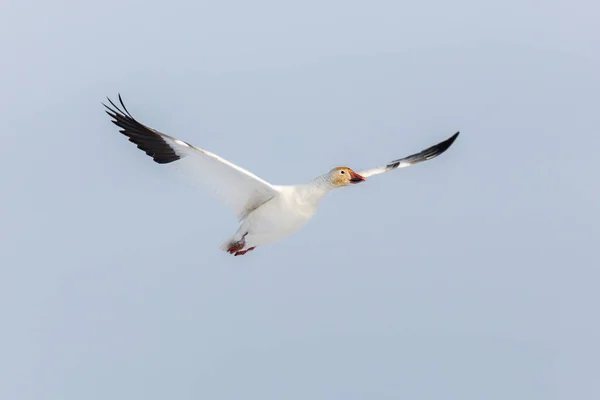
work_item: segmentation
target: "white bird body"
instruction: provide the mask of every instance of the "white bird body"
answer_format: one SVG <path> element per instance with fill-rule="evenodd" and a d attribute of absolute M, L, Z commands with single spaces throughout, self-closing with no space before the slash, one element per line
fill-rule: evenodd
<path fill-rule="evenodd" d="M 392 161 L 383 166 L 358 173 L 347 167 L 337 167 L 307 183 L 295 185 L 273 185 L 242 168 L 212 153 L 143 125 L 133 118 L 119 97 L 123 111 L 109 99 L 110 104 L 116 109 L 105 106 L 116 125 L 123 128 L 119 131 L 125 135 L 142 150 L 160 164 L 174 164 L 190 176 L 219 200 L 229 206 L 235 213 L 240 223 L 236 233 L 221 245 L 221 249 L 237 256 L 245 254 L 258 246 L 278 241 L 302 228 L 315 214 L 323 197 L 333 189 L 352 185 L 365 181 L 366 177 L 413 165 L 433 158 L 446 151 L 458 136 L 458 132 L 448 139 L 423 151 L 404 158 Z"/>
<path fill-rule="evenodd" d="M 232 243 L 239 242 L 244 238 L 245 244 L 241 251 L 261 245 L 272 243 L 278 241 L 302 228 L 316 214 L 320 201 L 328 192 L 326 188 L 318 186 L 314 183 L 296 185 L 274 186 L 280 191 L 277 195 L 251 212 L 241 221 L 240 226 L 233 238 L 227 241 L 220 247 L 226 251 Z"/>

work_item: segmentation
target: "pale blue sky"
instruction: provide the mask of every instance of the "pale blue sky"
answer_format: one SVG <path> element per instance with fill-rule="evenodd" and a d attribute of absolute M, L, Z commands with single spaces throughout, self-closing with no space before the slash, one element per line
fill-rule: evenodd
<path fill-rule="evenodd" d="M 13 400 L 148 399 L 444 399 L 600 399 L 598 294 L 599 239 L 600 57 L 597 1 L 479 2 L 310 1 L 288 2 L 102 1 L 7 1 L 0 4 L 0 73 L 1 197 L 0 362 L 0 398 Z M 340 164 L 361 170 L 423 149 L 461 130 L 461 136 L 449 151 L 433 161 L 372 178 L 367 183 L 332 193 L 308 227 L 288 239 L 234 259 L 217 248 L 238 226 L 229 210 L 149 159 L 118 133 L 99 103 L 121 92 L 131 112 L 148 125 L 216 153 L 276 184 L 303 182 Z"/>

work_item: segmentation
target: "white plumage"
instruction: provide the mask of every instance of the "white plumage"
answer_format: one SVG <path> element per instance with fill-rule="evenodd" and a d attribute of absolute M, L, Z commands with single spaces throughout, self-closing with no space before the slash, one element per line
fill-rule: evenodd
<path fill-rule="evenodd" d="M 347 167 L 337 167 L 305 184 L 295 185 L 273 185 L 242 168 L 217 155 L 165 134 L 139 123 L 128 111 L 119 95 L 122 110 L 108 99 L 113 108 L 105 106 L 114 123 L 121 128 L 122 133 L 157 162 L 163 164 L 172 163 L 177 165 L 210 193 L 233 210 L 240 223 L 236 233 L 221 245 L 221 249 L 235 255 L 242 255 L 258 246 L 277 241 L 293 233 L 305 225 L 315 214 L 322 198 L 333 189 L 363 182 L 367 177 L 412 165 L 435 157 L 447 150 L 458 136 L 458 132 L 446 140 L 419 153 L 390 162 L 383 166 L 362 171 L 358 173 Z"/>

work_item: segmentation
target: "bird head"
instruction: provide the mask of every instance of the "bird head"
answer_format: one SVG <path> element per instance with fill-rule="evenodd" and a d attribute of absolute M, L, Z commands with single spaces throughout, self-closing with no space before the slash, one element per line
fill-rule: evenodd
<path fill-rule="evenodd" d="M 328 173 L 328 177 L 330 184 L 334 187 L 342 187 L 351 185 L 356 184 L 362 182 L 366 180 L 366 178 L 357 173 L 350 168 L 342 166 L 334 168 Z"/>

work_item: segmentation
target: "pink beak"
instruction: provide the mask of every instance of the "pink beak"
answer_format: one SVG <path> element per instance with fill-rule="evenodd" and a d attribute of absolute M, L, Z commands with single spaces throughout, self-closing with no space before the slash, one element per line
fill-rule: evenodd
<path fill-rule="evenodd" d="M 366 178 L 352 171 L 350 173 L 350 182 L 354 184 L 356 184 L 362 182 L 366 180 Z"/>

